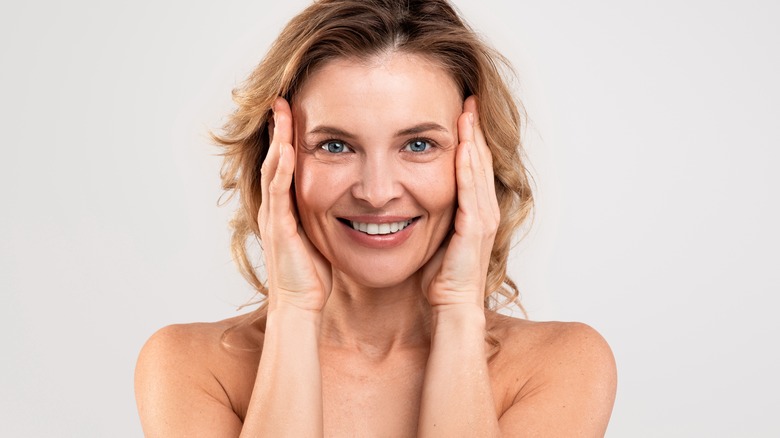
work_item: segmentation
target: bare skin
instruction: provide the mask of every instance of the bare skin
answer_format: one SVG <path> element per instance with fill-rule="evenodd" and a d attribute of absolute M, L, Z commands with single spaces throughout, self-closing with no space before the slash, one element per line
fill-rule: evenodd
<path fill-rule="evenodd" d="M 475 98 L 462 102 L 449 73 L 417 55 L 390 54 L 371 63 L 336 59 L 311 75 L 292 108 L 282 98 L 276 102 L 272 145 L 263 168 L 263 199 L 259 219 L 269 277 L 269 316 L 243 328 L 240 336 L 262 346 L 260 351 L 244 352 L 222 346 L 222 333 L 238 322 L 236 318 L 215 323 L 170 326 L 155 334 L 142 350 L 136 373 L 138 407 L 147 436 L 471 436 L 603 436 L 611 412 L 616 384 L 614 359 L 605 341 L 591 327 L 574 323 L 537 323 L 505 317 L 483 309 L 484 279 L 499 217 L 490 154 L 480 127 Z M 386 222 L 408 224 L 396 233 L 377 236 L 354 230 L 350 224 Z M 491 357 L 486 331 L 500 341 L 500 350 Z M 292 205 L 291 186 L 295 177 L 297 208 Z M 446 235 L 454 214 L 453 233 Z"/>
<path fill-rule="evenodd" d="M 588 326 L 574 323 L 532 322 L 489 313 L 488 326 L 501 343 L 501 349 L 488 364 L 494 409 L 502 425 L 502 436 L 581 437 L 603 436 L 611 410 L 615 391 L 615 372 L 609 348 L 601 336 Z M 147 436 L 235 437 L 239 435 L 247 412 L 261 352 L 229 351 L 219 344 L 223 331 L 237 322 L 240 317 L 217 322 L 168 326 L 154 335 L 145 348 L 138 372 L 139 404 Z M 328 382 L 323 389 L 324 404 L 330 407 L 326 414 L 325 436 L 340 437 L 351 436 L 391 437 L 414 436 L 417 426 L 420 392 L 428 349 L 403 348 L 374 360 L 356 351 L 341 351 L 331 348 L 322 348 L 323 381 Z M 252 334 L 262 341 L 262 320 L 252 327 Z"/>

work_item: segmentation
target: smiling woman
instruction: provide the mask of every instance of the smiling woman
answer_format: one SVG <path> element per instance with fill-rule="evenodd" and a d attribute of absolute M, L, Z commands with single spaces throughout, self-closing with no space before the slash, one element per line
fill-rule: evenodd
<path fill-rule="evenodd" d="M 462 94 L 447 72 L 437 65 L 418 55 L 390 52 L 359 62 L 346 59 L 335 60 L 325 65 L 312 75 L 294 99 L 295 137 L 302 139 L 297 149 L 295 184 L 300 221 L 307 236 L 334 268 L 337 273 L 372 288 L 398 288 L 414 291 L 420 269 L 431 258 L 450 229 L 456 202 L 455 168 L 454 163 L 458 137 L 456 122 L 463 109 Z M 322 190 L 327 180 L 329 189 Z"/>
<path fill-rule="evenodd" d="M 216 141 L 225 148 L 224 187 L 241 198 L 234 222 L 233 251 L 243 273 L 265 299 L 258 311 L 217 323 L 168 326 L 155 334 L 142 349 L 136 372 L 137 401 L 147 436 L 601 436 L 605 432 L 615 394 L 615 365 L 608 346 L 595 330 L 578 323 L 540 323 L 506 317 L 494 312 L 500 303 L 515 302 L 518 290 L 505 273 L 511 236 L 531 212 L 532 198 L 520 147 L 520 113 L 498 69 L 504 59 L 482 43 L 445 0 L 323 0 L 315 3 L 291 21 L 247 82 L 233 93 L 238 108 Z M 254 237 L 262 242 L 266 280 L 260 280 L 246 246 Z"/>

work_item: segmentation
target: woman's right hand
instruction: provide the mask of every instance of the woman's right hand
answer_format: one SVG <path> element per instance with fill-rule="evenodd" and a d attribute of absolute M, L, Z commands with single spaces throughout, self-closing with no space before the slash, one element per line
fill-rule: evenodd
<path fill-rule="evenodd" d="M 293 137 L 292 113 L 287 101 L 279 96 L 273 104 L 274 114 L 270 147 L 261 169 L 261 179 L 262 201 L 258 216 L 258 222 L 262 243 L 268 281 L 269 310 L 285 306 L 291 305 L 303 310 L 317 312 L 321 311 L 330 293 L 332 281 L 330 264 L 314 246 L 297 220 L 291 187 L 295 165 L 295 151 L 292 145 Z"/>

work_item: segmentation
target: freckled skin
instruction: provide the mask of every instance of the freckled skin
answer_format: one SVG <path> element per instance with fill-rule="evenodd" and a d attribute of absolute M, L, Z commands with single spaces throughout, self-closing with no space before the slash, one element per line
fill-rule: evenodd
<path fill-rule="evenodd" d="M 296 195 L 301 223 L 312 242 L 337 270 L 357 283 L 371 287 L 386 287 L 417 281 L 413 274 L 429 260 L 450 229 L 456 201 L 456 189 L 454 165 L 455 149 L 458 142 L 457 120 L 462 112 L 461 96 L 449 74 L 440 67 L 418 55 L 396 54 L 362 62 L 335 60 L 318 69 L 308 80 L 292 104 L 297 156 L 295 179 Z M 419 218 L 410 239 L 396 248 L 379 250 L 356 245 L 344 237 L 343 225 L 336 219 L 341 216 L 382 214 Z M 411 135 L 396 135 L 399 131 L 422 123 L 434 123 L 444 128 Z M 335 138 L 326 134 L 309 134 L 317 126 L 335 127 L 350 134 L 347 138 Z M 321 143 L 330 140 L 340 140 L 350 149 L 336 155 L 321 148 Z M 430 138 L 432 147 L 426 152 L 414 152 L 406 146 L 418 137 Z"/>

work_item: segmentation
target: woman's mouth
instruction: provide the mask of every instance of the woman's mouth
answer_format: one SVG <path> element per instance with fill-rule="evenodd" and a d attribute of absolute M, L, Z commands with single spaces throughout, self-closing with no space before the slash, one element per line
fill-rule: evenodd
<path fill-rule="evenodd" d="M 374 222 L 361 222 L 340 218 L 338 220 L 355 230 L 370 235 L 384 235 L 393 234 L 403 230 L 414 222 L 418 218 L 416 217 L 410 219 L 392 222 L 372 223 Z"/>

